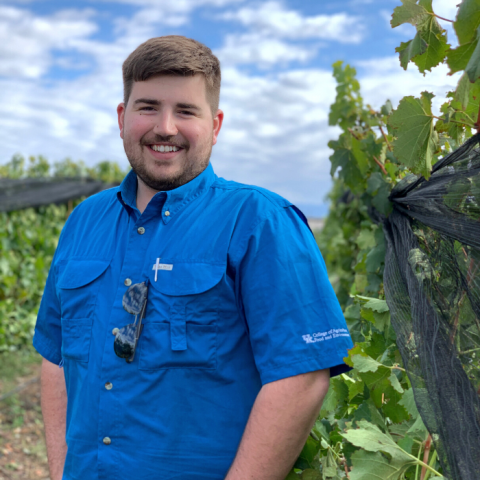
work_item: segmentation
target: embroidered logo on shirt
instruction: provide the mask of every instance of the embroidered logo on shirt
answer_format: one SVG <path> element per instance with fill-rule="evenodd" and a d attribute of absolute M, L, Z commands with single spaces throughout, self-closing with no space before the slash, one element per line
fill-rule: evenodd
<path fill-rule="evenodd" d="M 348 337 L 350 336 L 347 329 L 341 328 L 339 329 L 332 329 L 328 331 L 324 332 L 319 332 L 311 334 L 302 335 L 302 338 L 307 344 L 312 343 L 321 342 L 333 339 L 339 337 Z"/>
<path fill-rule="evenodd" d="M 173 268 L 173 264 L 162 264 L 158 262 L 160 262 L 160 258 L 158 258 L 157 257 L 156 262 L 153 266 L 152 270 L 155 270 L 155 281 L 156 283 L 157 279 L 158 270 L 162 270 L 171 271 Z"/>

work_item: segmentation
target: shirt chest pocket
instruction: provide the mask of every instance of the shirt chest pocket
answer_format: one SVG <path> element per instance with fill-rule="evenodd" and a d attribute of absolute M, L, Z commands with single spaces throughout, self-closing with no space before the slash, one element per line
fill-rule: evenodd
<path fill-rule="evenodd" d="M 173 260 L 168 263 L 166 259 L 162 259 L 170 270 L 159 270 L 155 282 L 155 272 L 148 274 L 150 281 L 146 319 L 140 340 L 140 350 L 139 369 L 148 370 L 180 368 L 185 369 L 216 369 L 218 314 L 220 295 L 218 286 L 225 273 L 225 265 L 196 262 L 177 262 Z"/>
<path fill-rule="evenodd" d="M 100 287 L 102 275 L 109 266 L 109 262 L 104 260 L 80 259 L 71 259 L 59 263 L 57 267 L 57 294 L 60 301 L 61 309 L 62 339 L 62 357 L 81 362 L 88 362 L 93 322 L 93 316 Z"/>

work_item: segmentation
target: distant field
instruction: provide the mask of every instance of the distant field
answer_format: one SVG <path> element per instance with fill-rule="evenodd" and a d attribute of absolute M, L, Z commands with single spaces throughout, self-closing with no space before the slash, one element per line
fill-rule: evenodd
<path fill-rule="evenodd" d="M 308 222 L 312 231 L 317 232 L 322 230 L 324 225 L 324 219 L 322 218 L 310 217 L 309 219 L 308 217 Z"/>

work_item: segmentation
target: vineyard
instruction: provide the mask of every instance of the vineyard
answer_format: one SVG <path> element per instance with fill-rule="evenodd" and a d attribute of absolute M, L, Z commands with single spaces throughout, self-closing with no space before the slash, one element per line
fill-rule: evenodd
<path fill-rule="evenodd" d="M 329 142 L 333 188 L 329 195 L 331 208 L 322 231 L 316 236 L 355 345 L 346 360 L 354 370 L 333 379 L 319 416 L 301 454 L 286 480 L 431 480 L 438 478 L 469 480 L 480 477 L 480 221 L 480 155 L 477 151 L 480 121 L 480 1 L 462 0 L 455 19 L 439 19 L 432 8 L 432 0 L 405 0 L 392 12 L 392 28 L 408 22 L 416 27 L 415 38 L 398 46 L 399 71 L 416 66 L 421 74 L 445 63 L 452 73 L 462 72 L 456 91 L 448 92 L 439 112 L 432 112 L 433 94 L 423 91 L 403 98 L 395 110 L 387 98 L 378 111 L 364 103 L 355 69 L 339 61 L 332 66 L 337 85 L 336 98 L 330 109 L 329 125 L 341 127 L 340 137 Z M 65 205 L 52 205 L 0 214 L 0 353 L 29 346 L 41 296 L 62 226 L 79 200 Z M 92 169 L 68 160 L 51 167 L 46 159 L 15 156 L 9 164 L 0 167 L 0 178 L 88 177 L 108 182 L 119 182 L 125 174 L 115 163 L 105 162 Z M 449 43 L 442 23 L 452 21 L 459 45 Z"/>

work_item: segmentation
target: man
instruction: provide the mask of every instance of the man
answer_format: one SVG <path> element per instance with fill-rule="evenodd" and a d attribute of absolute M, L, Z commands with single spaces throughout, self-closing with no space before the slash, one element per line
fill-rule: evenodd
<path fill-rule="evenodd" d="M 120 134 L 132 169 L 120 186 L 90 197 L 76 208 L 65 225 L 52 264 L 37 321 L 33 344 L 44 358 L 42 369 L 42 405 L 52 480 L 169 479 L 283 480 L 291 469 L 318 414 L 330 377 L 349 369 L 342 362 L 352 344 L 341 311 L 326 274 L 324 263 L 302 213 L 288 201 L 266 190 L 217 178 L 209 162 L 212 146 L 216 144 L 224 116 L 219 108 L 220 64 L 208 47 L 184 37 L 170 36 L 151 39 L 138 47 L 123 64 L 124 100 L 118 107 Z"/>

